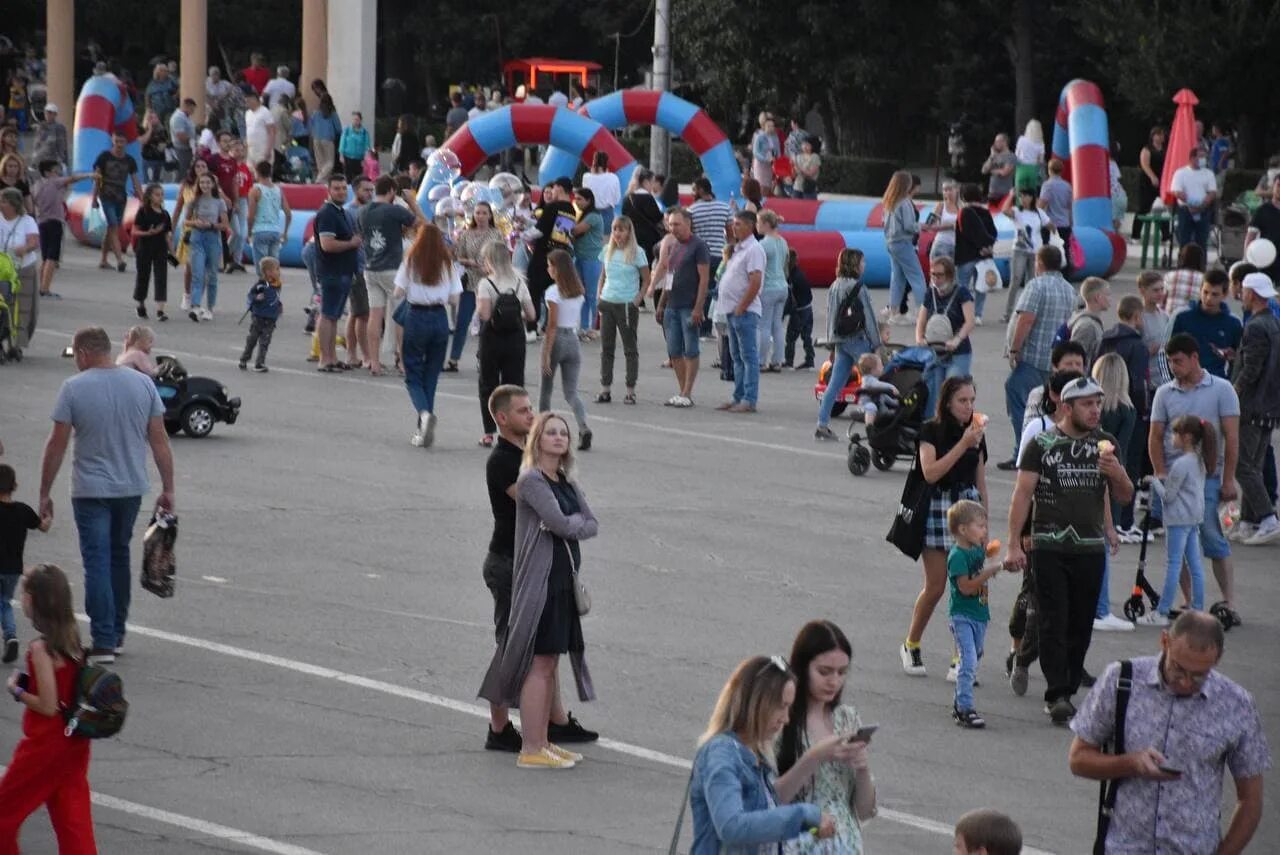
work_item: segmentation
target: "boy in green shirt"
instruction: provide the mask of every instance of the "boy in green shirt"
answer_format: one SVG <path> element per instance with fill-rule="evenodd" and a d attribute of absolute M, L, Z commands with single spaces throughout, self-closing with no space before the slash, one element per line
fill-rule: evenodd
<path fill-rule="evenodd" d="M 947 558 L 948 584 L 950 591 L 949 624 L 954 637 L 959 658 L 952 719 L 960 726 L 973 729 L 985 727 L 985 721 L 974 709 L 973 693 L 977 664 L 982 655 L 986 630 L 990 617 L 988 602 L 988 580 L 1002 570 L 1002 562 L 986 564 L 988 525 L 987 512 L 979 502 L 962 500 L 952 505 L 947 514 L 948 527 L 955 541 Z"/>

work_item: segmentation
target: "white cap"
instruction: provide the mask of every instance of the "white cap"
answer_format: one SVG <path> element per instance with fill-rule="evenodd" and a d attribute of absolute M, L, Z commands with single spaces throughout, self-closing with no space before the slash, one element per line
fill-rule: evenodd
<path fill-rule="evenodd" d="M 1256 272 L 1246 275 L 1243 281 L 1243 288 L 1252 291 L 1260 297 L 1266 299 L 1270 299 L 1277 296 L 1277 291 L 1269 276 L 1260 272 Z"/>
<path fill-rule="evenodd" d="M 56 104 L 50 103 L 46 103 L 44 110 L 47 113 L 51 112 L 56 113 L 60 113 L 59 109 Z"/>
<path fill-rule="evenodd" d="M 1062 392 L 1060 398 L 1064 402 L 1081 398 L 1100 397 L 1104 395 L 1103 389 L 1091 378 L 1087 376 L 1083 376 L 1069 382 Z"/>

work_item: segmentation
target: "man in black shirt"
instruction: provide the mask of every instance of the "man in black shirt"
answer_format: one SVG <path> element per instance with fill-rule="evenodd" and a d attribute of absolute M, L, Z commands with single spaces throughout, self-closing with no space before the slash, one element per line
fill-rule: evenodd
<path fill-rule="evenodd" d="M 543 309 L 543 294 L 551 283 L 547 268 L 547 257 L 552 249 L 564 249 L 573 254 L 572 228 L 578 218 L 571 202 L 573 190 L 572 182 L 567 178 L 560 178 L 544 188 L 537 214 L 536 229 L 541 235 L 534 241 L 527 271 L 527 283 L 531 298 L 541 316 Z M 536 330 L 536 320 L 529 325 L 530 332 Z"/>
<path fill-rule="evenodd" d="M 1247 235 L 1249 242 L 1259 237 L 1268 239 L 1280 249 L 1280 173 L 1272 182 L 1270 199 L 1259 206 L 1253 215 Z M 1280 280 L 1280 252 L 1269 267 L 1259 270 L 1271 278 L 1273 282 Z"/>

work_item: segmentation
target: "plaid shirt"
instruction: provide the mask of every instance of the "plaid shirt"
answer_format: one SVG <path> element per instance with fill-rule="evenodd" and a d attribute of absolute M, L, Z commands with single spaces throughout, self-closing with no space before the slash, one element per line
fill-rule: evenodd
<path fill-rule="evenodd" d="M 1191 300 L 1198 298 L 1204 276 L 1201 272 L 1192 269 L 1180 268 L 1167 272 L 1164 276 L 1164 282 L 1166 293 L 1165 311 L 1171 317 L 1186 307 Z"/>
<path fill-rule="evenodd" d="M 1047 373 L 1051 368 L 1051 356 L 1054 338 L 1059 328 L 1066 323 L 1076 308 L 1077 294 L 1060 272 L 1052 271 L 1031 279 L 1020 296 L 1016 309 L 1016 313 L 1029 313 L 1035 315 L 1035 321 L 1020 348 L 1020 361 Z M 1016 326 L 1017 320 L 1016 314 L 1010 323 Z"/>

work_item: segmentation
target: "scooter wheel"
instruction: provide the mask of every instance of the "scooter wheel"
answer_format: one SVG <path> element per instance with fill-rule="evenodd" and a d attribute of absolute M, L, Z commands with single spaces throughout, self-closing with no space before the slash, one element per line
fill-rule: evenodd
<path fill-rule="evenodd" d="M 1145 606 L 1141 598 L 1134 597 L 1125 602 L 1123 608 L 1123 612 L 1126 618 L 1131 621 L 1136 621 L 1136 619 L 1144 615 L 1146 611 Z"/>

